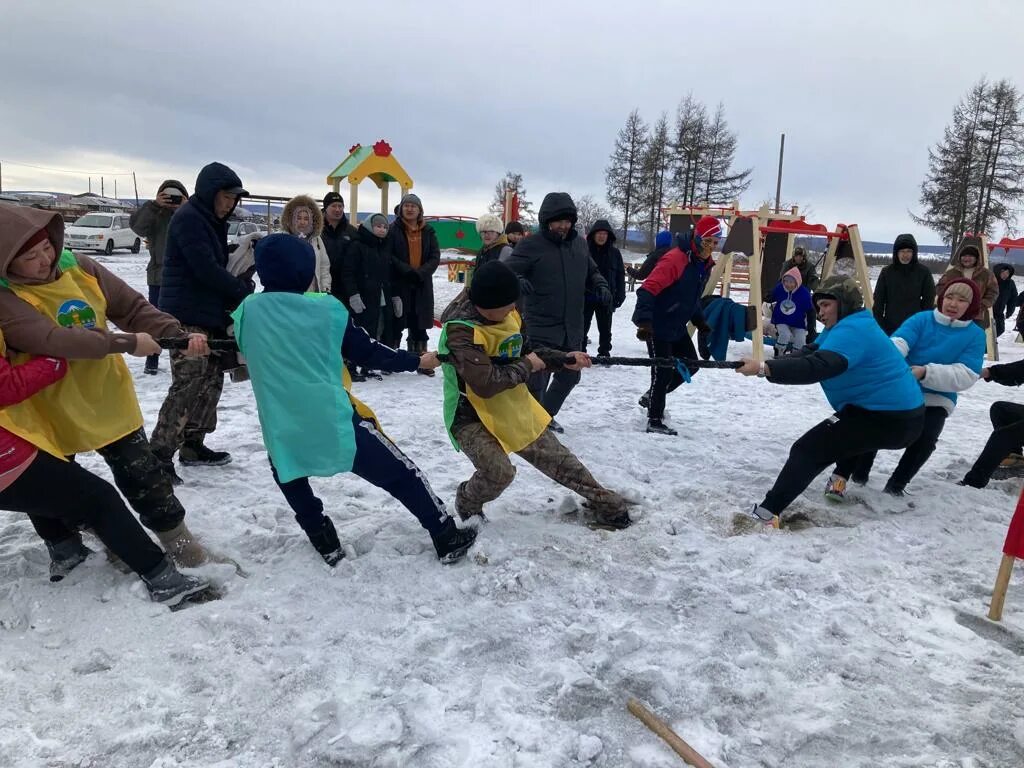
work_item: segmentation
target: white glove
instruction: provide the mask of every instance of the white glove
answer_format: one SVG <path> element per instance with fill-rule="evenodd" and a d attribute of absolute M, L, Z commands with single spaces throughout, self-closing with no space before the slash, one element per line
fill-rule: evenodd
<path fill-rule="evenodd" d="M 351 309 L 354 314 L 362 314 L 367 309 L 359 294 L 355 294 L 349 298 L 349 304 Z"/>
<path fill-rule="evenodd" d="M 403 315 L 403 306 L 402 299 L 396 296 L 392 298 L 392 303 L 394 314 L 396 318 L 401 318 Z"/>

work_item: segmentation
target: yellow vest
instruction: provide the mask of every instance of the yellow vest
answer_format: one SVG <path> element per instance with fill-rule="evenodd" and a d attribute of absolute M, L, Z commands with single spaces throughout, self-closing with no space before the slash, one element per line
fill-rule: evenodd
<path fill-rule="evenodd" d="M 530 445 L 539 438 L 551 421 L 551 417 L 532 395 L 525 383 L 488 398 L 479 397 L 467 384 L 464 393 L 476 412 L 482 424 L 498 441 L 506 453 L 515 453 Z M 474 344 L 481 346 L 491 358 L 519 359 L 522 350 L 521 319 L 519 313 L 513 309 L 500 324 L 483 325 L 461 321 L 449 321 L 472 326 L 474 330 Z M 454 376 L 446 375 L 446 389 Z M 448 412 L 445 418 L 450 430 L 451 425 Z M 454 403 L 454 398 L 445 398 Z"/>
<path fill-rule="evenodd" d="M 139 429 L 144 423 L 129 370 L 121 355 L 112 354 L 98 360 L 86 359 L 69 360 L 68 372 L 64 378 L 21 403 L 0 410 L 0 426 L 23 438 L 37 447 L 59 458 L 104 447 Z M 72 253 L 65 251 L 60 258 L 61 275 L 56 281 L 41 285 L 7 285 L 8 289 L 60 326 L 107 329 L 106 313 L 107 303 L 96 278 L 79 268 Z M 16 364 L 29 358 L 29 354 L 17 352 L 12 359 Z"/>

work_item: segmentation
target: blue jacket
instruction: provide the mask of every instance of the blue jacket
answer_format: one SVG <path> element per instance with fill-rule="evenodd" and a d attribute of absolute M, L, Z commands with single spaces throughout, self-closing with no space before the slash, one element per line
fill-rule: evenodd
<path fill-rule="evenodd" d="M 911 315 L 893 334 L 892 341 L 910 366 L 925 366 L 927 373 L 920 385 L 925 395 L 926 405 L 943 407 L 951 413 L 957 401 L 957 392 L 967 389 L 978 380 L 983 365 L 986 348 L 985 332 L 975 322 L 962 320 L 952 321 L 937 310 L 927 310 Z"/>
<path fill-rule="evenodd" d="M 785 289 L 781 281 L 773 290 L 770 301 L 775 304 L 771 319 L 774 326 L 783 325 L 806 330 L 807 326 L 807 314 L 813 307 L 812 295 L 803 284 L 791 293 Z M 787 314 L 786 309 L 792 310 Z"/>
<path fill-rule="evenodd" d="M 228 273 L 227 218 L 219 219 L 214 214 L 213 203 L 218 191 L 241 186 L 240 178 L 229 168 L 219 163 L 211 163 L 200 171 L 193 196 L 175 213 L 169 225 L 163 266 L 159 308 L 175 317 L 183 324 L 200 326 L 213 331 L 223 331 L 231 322 L 229 314 L 253 289 L 252 282 Z"/>
<path fill-rule="evenodd" d="M 818 338 L 818 350 L 834 352 L 847 360 L 848 368 L 841 375 L 821 381 L 821 386 L 830 404 L 837 412 L 850 405 L 873 411 L 908 411 L 924 406 L 924 400 L 921 389 L 901 354 L 878 325 L 870 311 L 862 309 L 843 318 L 835 325 L 821 333 Z"/>
<path fill-rule="evenodd" d="M 706 321 L 712 328 L 708 344 L 713 358 L 718 361 L 726 360 L 729 340 L 742 341 L 746 338 L 746 307 L 726 298 L 719 297 L 712 300 L 705 306 L 703 310 Z"/>
<path fill-rule="evenodd" d="M 701 304 L 701 297 L 713 264 L 711 260 L 703 261 L 696 257 L 691 244 L 690 233 L 678 237 L 676 247 L 664 254 L 637 292 L 636 305 L 632 319 L 635 325 L 651 325 L 655 339 L 662 341 L 678 341 L 687 335 L 687 323 L 692 322 L 698 323 L 704 320 Z"/>

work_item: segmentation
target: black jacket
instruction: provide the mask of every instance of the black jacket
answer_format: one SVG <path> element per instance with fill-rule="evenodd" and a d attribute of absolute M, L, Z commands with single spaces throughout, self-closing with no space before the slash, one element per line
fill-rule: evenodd
<path fill-rule="evenodd" d="M 1019 386 L 1024 384 L 1024 360 L 1020 360 L 1012 363 L 991 366 L 989 369 L 989 381 L 997 383 L 1006 386 Z"/>
<path fill-rule="evenodd" d="M 661 258 L 675 246 L 670 245 L 657 248 L 646 255 L 643 263 L 635 272 L 633 277 L 638 280 L 645 280 L 651 273 Z"/>
<path fill-rule="evenodd" d="M 561 214 L 570 214 L 572 219 L 576 219 L 575 207 L 569 195 L 564 193 L 550 193 L 544 199 L 539 212 L 541 231 L 520 241 L 506 263 L 519 277 L 523 292 L 524 323 L 523 333 L 531 347 L 548 346 L 575 351 L 582 350 L 584 334 L 584 299 L 588 290 L 596 292 L 609 289 L 590 255 L 586 244 L 573 227 L 565 239 L 559 238 L 546 227 Z"/>
<path fill-rule="evenodd" d="M 150 256 L 147 266 L 147 285 L 160 286 L 162 276 L 162 270 L 168 227 L 177 208 L 166 208 L 159 205 L 154 201 L 150 201 L 131 214 L 129 221 L 130 229 L 149 241 L 148 249 Z M 166 180 L 159 186 L 158 195 L 169 188 L 178 189 L 184 197 L 188 193 L 180 182 L 173 180 Z"/>
<path fill-rule="evenodd" d="M 215 331 L 223 331 L 231 323 L 229 314 L 254 288 L 252 281 L 228 273 L 227 218 L 219 219 L 214 215 L 213 204 L 217 191 L 242 186 L 239 177 L 229 168 L 219 163 L 212 163 L 202 169 L 197 179 L 195 194 L 173 215 L 168 229 L 163 267 L 159 308 L 175 317 L 183 324 L 194 325 Z"/>
<path fill-rule="evenodd" d="M 587 236 L 587 241 L 590 254 L 613 294 L 613 308 L 619 308 L 626 299 L 625 280 L 625 272 L 623 260 L 620 250 L 614 245 L 616 237 L 608 221 L 603 219 L 595 222 Z M 604 246 L 598 246 L 594 241 L 595 234 L 602 231 L 608 233 L 608 239 Z M 600 304 L 599 297 L 589 291 L 586 298 L 588 305 L 595 305 Z"/>
<path fill-rule="evenodd" d="M 918 312 L 934 308 L 936 291 L 934 278 L 929 270 L 918 262 L 918 246 L 912 235 L 899 235 L 893 245 L 893 263 L 882 269 L 874 290 L 873 314 L 884 331 L 890 335 L 907 319 Z M 914 254 L 910 263 L 905 265 L 898 261 L 897 252 L 905 248 L 911 248 Z"/>
<path fill-rule="evenodd" d="M 341 282 L 338 292 L 343 293 L 346 305 L 352 296 L 358 294 L 366 307 L 364 312 L 353 315 L 354 322 L 368 330 L 371 336 L 376 336 L 381 313 L 386 313 L 389 319 L 393 316 L 390 254 L 387 249 L 386 238 L 377 237 L 367 226 L 370 218 L 359 228 L 354 240 L 348 244 L 346 256 L 342 263 L 340 272 Z M 383 294 L 384 307 L 380 306 Z"/>
<path fill-rule="evenodd" d="M 440 263 L 440 249 L 435 230 L 428 224 L 422 225 L 421 262 L 419 268 L 413 268 L 410 264 L 408 241 L 404 226 L 399 219 L 390 229 L 386 240 L 391 262 L 393 288 L 394 294 L 402 298 L 404 312 L 407 317 L 411 307 L 415 306 L 416 318 L 408 318 L 410 323 L 415 322 L 417 328 L 428 329 L 433 327 L 434 319 L 434 299 L 432 278 Z"/>
<path fill-rule="evenodd" d="M 998 295 L 993 308 L 994 314 L 1003 313 L 1007 319 L 1011 317 L 1017 305 L 1018 295 L 1018 290 L 1013 280 L 1015 271 L 1013 266 L 1005 263 L 995 265 L 994 271 L 998 285 Z M 1004 281 L 1000 276 L 1003 270 L 1009 270 L 1009 276 Z"/>
<path fill-rule="evenodd" d="M 327 252 L 331 271 L 331 278 L 332 294 L 346 302 L 348 297 L 344 293 L 342 271 L 347 250 L 350 245 L 357 237 L 357 228 L 351 225 L 346 214 L 335 228 L 327 222 L 325 214 L 323 229 L 320 236 Z"/>

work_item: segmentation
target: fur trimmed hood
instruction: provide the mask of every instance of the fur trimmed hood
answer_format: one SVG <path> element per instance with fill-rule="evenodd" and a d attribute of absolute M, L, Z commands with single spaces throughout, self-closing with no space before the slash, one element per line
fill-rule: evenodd
<path fill-rule="evenodd" d="M 324 226 L 324 218 L 319 204 L 314 201 L 312 197 L 305 195 L 298 195 L 287 202 L 281 216 L 281 226 L 283 231 L 289 234 L 298 235 L 293 226 L 293 220 L 296 210 L 303 207 L 309 209 L 313 224 L 313 230 L 309 236 L 311 238 L 318 237 L 322 234 Z"/>

